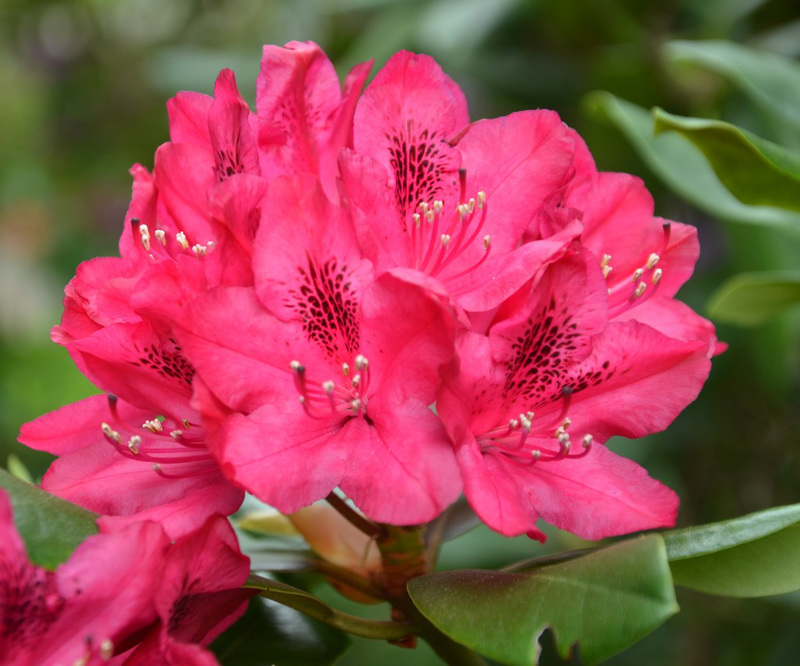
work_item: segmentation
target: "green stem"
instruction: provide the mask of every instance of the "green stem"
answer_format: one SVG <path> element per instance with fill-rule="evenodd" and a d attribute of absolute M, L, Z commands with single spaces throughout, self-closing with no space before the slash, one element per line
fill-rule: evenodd
<path fill-rule="evenodd" d="M 377 586 L 365 578 L 347 569 L 343 568 L 324 560 L 318 560 L 313 563 L 313 570 L 359 591 L 375 599 L 383 600 L 387 599 L 385 593 Z"/>
<path fill-rule="evenodd" d="M 262 596 L 299 611 L 332 627 L 360 637 L 384 640 L 400 640 L 418 632 L 417 622 L 409 621 L 380 621 L 370 620 L 335 610 L 319 599 L 305 591 L 282 582 L 263 578 L 251 573 L 244 587 L 257 589 Z"/>
<path fill-rule="evenodd" d="M 486 666 L 486 662 L 480 655 L 469 648 L 454 641 L 426 622 L 419 634 L 433 649 L 440 658 L 447 664 L 454 666 Z"/>

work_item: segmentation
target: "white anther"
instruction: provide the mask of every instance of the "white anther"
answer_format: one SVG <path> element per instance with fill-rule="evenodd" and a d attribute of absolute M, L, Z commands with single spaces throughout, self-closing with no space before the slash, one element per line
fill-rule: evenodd
<path fill-rule="evenodd" d="M 183 434 L 183 430 L 177 429 L 170 432 L 170 435 L 173 439 L 177 440 L 181 438 Z"/>
<path fill-rule="evenodd" d="M 355 389 L 359 388 L 361 377 L 360 375 L 355 375 L 351 381 L 352 387 Z"/>
<path fill-rule="evenodd" d="M 166 233 L 164 230 L 160 229 L 155 229 L 154 234 L 157 239 L 162 245 L 162 246 L 166 246 Z"/>
<path fill-rule="evenodd" d="M 530 420 L 524 415 L 520 415 L 519 422 L 523 430 L 527 433 L 529 433 L 532 425 Z"/>
<path fill-rule="evenodd" d="M 645 271 L 641 268 L 635 270 L 632 277 L 632 281 L 634 284 L 638 282 L 641 278 Z"/>
<path fill-rule="evenodd" d="M 571 419 L 567 416 L 562 423 L 562 426 L 566 431 L 572 423 Z"/>
<path fill-rule="evenodd" d="M 443 201 L 439 200 L 434 200 L 433 205 L 433 209 L 436 215 L 441 215 L 443 211 L 444 205 Z"/>
<path fill-rule="evenodd" d="M 511 419 L 509 422 L 509 426 L 512 430 L 516 429 L 519 425 L 519 421 L 515 419 Z"/>
<path fill-rule="evenodd" d="M 602 271 L 604 279 L 607 279 L 609 274 L 613 270 L 612 266 L 608 265 L 606 265 L 602 267 Z"/>
<path fill-rule="evenodd" d="M 431 223 L 434 221 L 435 217 L 434 211 L 432 210 L 428 210 L 425 214 L 425 216 L 426 222 Z"/>
<path fill-rule="evenodd" d="M 111 659 L 113 655 L 114 651 L 114 646 L 113 642 L 109 639 L 104 639 L 100 644 L 100 655 L 102 659 L 106 661 Z"/>
<path fill-rule="evenodd" d="M 356 363 L 356 367 L 359 371 L 365 369 L 368 365 L 368 361 L 366 357 L 360 354 L 355 358 Z"/>
<path fill-rule="evenodd" d="M 491 239 L 490 235 L 486 235 L 483 239 L 483 245 L 485 250 L 488 250 L 491 246 Z"/>
<path fill-rule="evenodd" d="M 477 200 L 476 205 L 479 210 L 483 208 L 484 203 L 486 199 L 486 195 L 484 191 L 479 191 L 477 194 Z"/>
<path fill-rule="evenodd" d="M 191 425 L 190 421 L 186 418 L 182 418 L 181 422 L 185 429 L 186 427 L 187 429 L 191 427 Z"/>
<path fill-rule="evenodd" d="M 647 286 L 645 282 L 640 282 L 637 286 L 635 291 L 634 294 L 634 298 L 638 298 L 642 296 L 645 291 Z"/>
<path fill-rule="evenodd" d="M 120 434 L 116 431 L 112 429 L 110 425 L 106 423 L 102 423 L 101 426 L 102 432 L 108 437 L 112 439 L 119 444 L 121 442 L 121 438 Z"/>
<path fill-rule="evenodd" d="M 558 440 L 561 446 L 568 450 L 571 444 L 569 435 L 565 431 L 558 436 Z"/>
<path fill-rule="evenodd" d="M 350 368 L 348 364 L 343 362 L 342 367 L 342 372 L 344 376 L 348 376 L 350 372 Z"/>
<path fill-rule="evenodd" d="M 442 246 L 447 247 L 449 244 L 451 240 L 451 236 L 447 234 L 442 234 L 440 239 L 441 241 Z"/>
<path fill-rule="evenodd" d="M 427 203 L 425 202 L 420 202 L 418 207 L 421 212 L 422 216 L 423 215 L 427 214 L 429 207 Z"/>
<path fill-rule="evenodd" d="M 464 204 L 459 204 L 457 207 L 457 212 L 459 219 L 460 223 L 462 221 L 464 217 L 467 212 L 467 206 Z"/>
<path fill-rule="evenodd" d="M 604 267 L 608 266 L 611 259 L 612 258 L 610 254 L 603 254 L 601 262 L 601 267 Z"/>
<path fill-rule="evenodd" d="M 467 205 L 468 207 L 468 211 L 471 215 L 473 213 L 476 205 L 475 199 L 474 198 L 470 198 Z"/>
<path fill-rule="evenodd" d="M 207 256 L 207 246 L 200 244 L 196 244 L 191 248 L 193 253 L 197 256 Z"/>
<path fill-rule="evenodd" d="M 652 278 L 652 282 L 655 286 L 659 282 L 661 278 L 663 273 L 661 268 L 657 268 L 653 273 Z"/>
<path fill-rule="evenodd" d="M 538 461 L 541 457 L 541 451 L 537 450 L 532 450 L 531 453 L 532 458 L 534 462 Z"/>
<path fill-rule="evenodd" d="M 215 246 L 215 242 L 213 240 L 209 240 L 206 245 L 208 251 L 212 251 L 213 250 Z"/>
<path fill-rule="evenodd" d="M 327 381 L 323 382 L 322 387 L 326 394 L 330 396 L 333 393 L 335 385 L 334 382 L 329 380 L 330 381 Z"/>
<path fill-rule="evenodd" d="M 142 424 L 142 428 L 146 429 L 153 433 L 162 432 L 163 428 L 160 420 L 156 419 L 152 419 L 154 420 L 149 420 Z"/>
<path fill-rule="evenodd" d="M 583 438 L 582 443 L 584 448 L 588 448 L 592 445 L 593 441 L 593 436 L 590 434 L 586 434 Z"/>
<path fill-rule="evenodd" d="M 139 447 L 142 442 L 141 436 L 137 435 L 133 435 L 128 441 L 127 445 L 130 451 L 136 456 L 139 452 Z"/>
<path fill-rule="evenodd" d="M 302 364 L 298 361 L 293 359 L 290 363 L 290 368 L 294 371 L 296 372 L 301 371 L 302 367 L 303 368 Z"/>
<path fill-rule="evenodd" d="M 360 399 L 356 398 L 351 401 L 350 405 L 352 411 L 357 412 L 360 410 L 362 403 Z"/>
<path fill-rule="evenodd" d="M 416 228 L 419 228 L 421 223 L 421 218 L 419 213 L 414 213 L 412 217 Z"/>
<path fill-rule="evenodd" d="M 182 249 L 187 250 L 190 246 L 188 240 L 184 232 L 180 231 L 176 234 L 176 241 L 181 245 Z"/>
<path fill-rule="evenodd" d="M 146 224 L 139 224 L 139 230 L 142 244 L 146 251 L 150 251 L 150 239 L 151 239 L 149 230 Z"/>
<path fill-rule="evenodd" d="M 535 414 L 534 411 L 527 411 L 526 413 L 526 417 L 530 420 L 532 420 L 533 419 Z"/>
<path fill-rule="evenodd" d="M 648 270 L 652 270 L 656 265 L 660 259 L 659 255 L 655 253 L 652 253 L 647 260 L 646 267 Z"/>

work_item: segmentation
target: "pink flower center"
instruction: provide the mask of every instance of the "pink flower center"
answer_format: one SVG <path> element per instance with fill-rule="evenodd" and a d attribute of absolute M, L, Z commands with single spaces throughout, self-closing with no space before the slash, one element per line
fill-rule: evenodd
<path fill-rule="evenodd" d="M 102 422 L 101 429 L 107 441 L 122 455 L 130 459 L 152 463 L 157 474 L 166 477 L 178 478 L 207 474 L 215 463 L 205 444 L 204 431 L 184 418 L 180 423 L 158 416 L 144 422 L 139 430 L 132 429 L 118 414 L 116 396 L 109 395 L 108 399 L 112 422 Z M 162 468 L 168 464 L 172 469 L 168 473 Z"/>
<path fill-rule="evenodd" d="M 348 363 L 342 363 L 341 376 L 319 382 L 309 378 L 307 368 L 298 361 L 292 361 L 290 366 L 294 376 L 295 385 L 299 394 L 299 401 L 309 417 L 317 419 L 328 419 L 332 417 L 359 417 L 367 419 L 368 392 L 371 376 L 369 361 L 362 354 L 355 356 L 354 371 Z"/>

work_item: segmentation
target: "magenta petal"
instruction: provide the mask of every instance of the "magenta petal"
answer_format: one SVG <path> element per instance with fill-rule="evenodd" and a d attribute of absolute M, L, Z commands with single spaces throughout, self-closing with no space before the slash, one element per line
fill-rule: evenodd
<path fill-rule="evenodd" d="M 167 102 L 171 141 L 177 143 L 191 143 L 209 147 L 211 141 L 208 124 L 208 111 L 214 100 L 210 96 L 195 92 L 181 91 Z"/>
<path fill-rule="evenodd" d="M 446 142 L 468 124 L 466 101 L 460 90 L 432 58 L 403 51 L 394 55 L 368 86 L 357 107 L 354 119 L 354 147 L 360 153 L 372 156 L 385 167 L 390 178 L 388 185 L 395 195 L 395 204 L 403 219 L 412 213 L 420 201 L 432 203 L 434 199 L 449 201 L 451 206 L 455 205 L 458 195 L 458 169 L 461 165 L 460 153 Z M 364 187 L 380 185 L 364 183 Z"/>
<path fill-rule="evenodd" d="M 479 453 L 476 444 L 467 443 L 456 451 L 462 469 L 467 497 L 479 516 L 492 528 L 508 536 L 537 532 L 536 523 L 537 517 L 586 539 L 597 539 L 641 530 L 674 525 L 679 500 L 675 493 L 647 475 L 645 470 L 632 461 L 620 457 L 597 445 L 589 455 L 582 458 L 522 465 L 499 455 Z"/>
<path fill-rule="evenodd" d="M 324 497 L 338 485 L 345 473 L 349 440 L 341 428 L 331 419 L 314 420 L 306 416 L 295 395 L 284 400 L 265 405 L 247 416 L 236 414 L 229 417 L 221 431 L 222 444 L 220 454 L 224 468 L 231 479 L 283 513 L 291 513 Z"/>
<path fill-rule="evenodd" d="M 450 442 L 440 421 L 425 403 L 412 399 L 390 408 L 375 404 L 377 414 L 373 427 L 360 420 L 351 421 L 343 435 L 351 438 L 350 454 L 345 475 L 340 484 L 341 488 L 370 519 L 380 522 L 399 525 L 418 524 L 432 520 L 456 499 L 461 491 L 461 481 Z"/>

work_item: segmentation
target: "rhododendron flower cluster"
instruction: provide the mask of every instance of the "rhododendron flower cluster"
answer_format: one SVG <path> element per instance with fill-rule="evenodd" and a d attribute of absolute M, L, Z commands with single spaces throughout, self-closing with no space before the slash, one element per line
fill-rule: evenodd
<path fill-rule="evenodd" d="M 192 533 L 213 514 L 232 514 L 246 490 L 284 513 L 294 512 L 339 489 L 370 521 L 412 526 L 434 520 L 463 493 L 481 519 L 497 532 L 543 538 L 538 519 L 591 539 L 674 524 L 678 498 L 640 467 L 603 446 L 611 436 L 640 437 L 663 429 L 696 397 L 709 371 L 716 341 L 712 325 L 673 298 L 694 267 L 699 249 L 694 228 L 654 217 L 652 199 L 638 178 L 597 170 L 584 142 L 551 111 L 526 111 L 495 119 L 470 121 L 464 94 L 430 57 L 400 51 L 365 85 L 371 64 L 357 66 L 341 85 L 327 56 L 313 43 L 291 43 L 283 48 L 265 46 L 254 111 L 243 101 L 231 71 L 220 73 L 213 97 L 182 92 L 168 103 L 171 141 L 158 148 L 152 173 L 138 164 L 117 258 L 96 258 L 80 266 L 66 293 L 64 318 L 52 334 L 104 394 L 64 408 L 23 427 L 22 442 L 60 456 L 43 479 L 45 489 L 104 514 L 120 529 L 145 518 L 161 521 L 172 539 Z"/>

